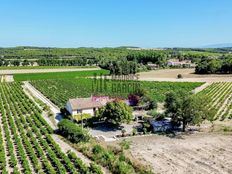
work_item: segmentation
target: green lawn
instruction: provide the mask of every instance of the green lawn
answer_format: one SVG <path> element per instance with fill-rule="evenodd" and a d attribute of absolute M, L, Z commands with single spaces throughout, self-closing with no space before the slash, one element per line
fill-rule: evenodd
<path fill-rule="evenodd" d="M 17 81 L 24 81 L 39 80 L 56 79 L 75 79 L 79 77 L 85 77 L 92 76 L 96 73 L 97 75 L 104 74 L 109 74 L 109 71 L 105 70 L 89 70 L 87 71 L 80 71 L 62 72 L 58 72 L 40 73 L 34 73 L 16 74 L 14 76 L 14 80 Z"/>

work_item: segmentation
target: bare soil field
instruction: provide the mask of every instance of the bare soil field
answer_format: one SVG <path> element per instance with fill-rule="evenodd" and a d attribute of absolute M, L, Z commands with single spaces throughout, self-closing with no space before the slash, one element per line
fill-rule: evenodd
<path fill-rule="evenodd" d="M 155 135 L 146 137 L 140 137 L 128 139 L 131 141 L 131 155 L 146 165 L 148 164 L 151 166 L 155 173 L 172 174 L 189 174 L 204 173 L 227 174 L 232 173 L 232 148 L 231 144 L 232 140 L 232 136 L 213 133 L 195 133 L 191 135 L 182 136 L 179 138 L 171 138 L 164 136 Z"/>
<path fill-rule="evenodd" d="M 160 70 L 156 70 L 147 72 L 143 72 L 139 73 L 139 78 L 140 80 L 155 81 L 167 81 L 186 82 L 232 82 L 232 75 L 224 75 L 226 74 L 221 75 L 217 74 L 211 75 L 204 75 L 194 74 L 194 69 L 164 69 Z M 177 79 L 177 75 L 180 74 L 184 77 L 181 79 Z"/>
<path fill-rule="evenodd" d="M 126 140 L 130 142 L 130 147 L 126 154 L 130 156 L 133 160 L 139 164 L 143 163 L 142 164 L 150 167 L 154 173 L 165 174 L 220 174 L 232 174 L 232 148 L 231 144 L 232 140 L 232 120 L 228 120 L 223 122 L 219 121 L 215 121 L 214 126 L 209 122 L 206 122 L 199 127 L 195 126 L 188 127 L 196 131 L 191 131 L 187 133 L 179 133 L 175 136 L 170 136 L 153 134 L 144 136 L 127 137 Z M 107 142 L 108 145 L 119 147 L 119 142 L 123 140 L 121 138 L 119 141 Z M 227 127 L 227 131 L 223 131 L 225 127 Z"/>
<path fill-rule="evenodd" d="M 16 74 L 32 73 L 40 73 L 55 72 L 64 72 L 79 71 L 95 70 L 99 70 L 101 68 L 75 68 L 77 69 L 72 68 L 68 69 L 70 68 L 63 68 L 65 69 L 59 68 L 57 69 L 23 69 L 7 70 L 0 70 L 0 74 L 9 74 L 7 75 Z"/>
<path fill-rule="evenodd" d="M 155 173 L 173 173 L 177 174 L 194 173 L 214 173 L 227 174 L 232 173 L 232 149 L 231 144 L 232 140 L 232 136 L 226 135 L 200 133 L 181 137 L 182 138 L 171 138 L 164 136 L 159 136 L 157 135 L 146 137 L 131 138 L 132 143 L 131 152 L 133 156 L 146 165 L 149 164 L 153 169 Z"/>

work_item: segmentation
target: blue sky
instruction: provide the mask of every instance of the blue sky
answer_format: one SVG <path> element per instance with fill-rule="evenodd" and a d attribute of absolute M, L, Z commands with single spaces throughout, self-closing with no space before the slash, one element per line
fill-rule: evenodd
<path fill-rule="evenodd" d="M 112 47 L 130 45 L 130 46 L 151 47 L 194 47 L 212 44 L 227 43 L 232 43 L 232 0 L 0 0 L 0 46 L 3 47 L 27 45 L 34 46 L 69 47 Z"/>

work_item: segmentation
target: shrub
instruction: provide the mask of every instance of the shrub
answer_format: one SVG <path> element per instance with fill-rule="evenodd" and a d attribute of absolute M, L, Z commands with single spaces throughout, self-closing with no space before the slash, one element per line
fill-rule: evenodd
<path fill-rule="evenodd" d="M 92 162 L 91 164 L 90 162 L 90 167 L 89 168 L 91 172 L 91 173 L 98 174 L 103 174 L 102 169 L 101 171 L 100 165 L 99 167 L 96 163 Z"/>
<path fill-rule="evenodd" d="M 224 132 L 230 132 L 231 130 L 231 128 L 227 126 L 224 126 L 223 129 Z"/>
<path fill-rule="evenodd" d="M 71 121 L 66 119 L 64 119 L 58 123 L 59 132 L 68 139 L 72 142 L 77 143 L 83 141 L 85 142 L 89 140 L 90 138 L 89 134 L 88 134 L 87 130 L 83 129 L 79 126 Z"/>
<path fill-rule="evenodd" d="M 122 147 L 120 148 L 124 150 L 125 149 L 126 150 L 130 148 L 130 146 L 131 142 L 128 141 L 124 139 L 124 140 L 119 143 L 119 145 Z"/>
<path fill-rule="evenodd" d="M 108 166 L 108 167 L 110 170 L 113 166 L 113 164 L 116 158 L 115 157 L 112 151 L 105 149 L 101 146 L 99 145 L 95 145 L 92 150 L 94 156 L 93 157 L 96 162 L 99 162 L 103 164 L 103 166 Z"/>
<path fill-rule="evenodd" d="M 151 116 L 158 121 L 159 120 L 161 120 L 165 118 L 165 114 L 157 112 L 157 110 L 151 110 L 146 113 Z"/>
<path fill-rule="evenodd" d="M 159 113 L 158 114 L 157 110 L 153 109 L 154 110 L 150 110 L 146 113 L 149 115 L 153 117 L 156 117 Z"/>
<path fill-rule="evenodd" d="M 79 121 L 86 119 L 88 119 L 92 117 L 91 115 L 87 113 L 82 113 L 84 114 L 77 114 L 73 116 L 73 119 L 78 122 Z"/>
<path fill-rule="evenodd" d="M 135 173 L 133 168 L 130 164 L 129 166 L 125 161 L 120 161 L 118 160 L 116 164 L 114 173 L 121 174 Z"/>

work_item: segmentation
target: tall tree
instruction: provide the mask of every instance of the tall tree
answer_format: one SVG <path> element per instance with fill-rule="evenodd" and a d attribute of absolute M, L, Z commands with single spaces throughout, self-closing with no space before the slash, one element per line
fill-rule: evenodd
<path fill-rule="evenodd" d="M 101 108 L 97 114 L 99 118 L 104 118 L 106 121 L 118 126 L 119 125 L 122 123 L 129 123 L 133 118 L 132 114 L 132 110 L 128 105 L 121 101 L 115 101 L 107 103 L 105 107 Z"/>
<path fill-rule="evenodd" d="M 182 130 L 184 131 L 186 130 L 186 126 L 190 124 L 194 125 L 202 123 L 203 120 L 208 119 L 207 114 L 208 114 L 208 110 L 206 106 L 207 100 L 204 98 L 200 96 L 195 96 L 189 93 L 186 93 L 181 91 L 178 93 L 171 92 L 166 95 L 165 103 L 166 111 L 166 115 L 170 117 L 175 125 L 182 125 Z"/>
<path fill-rule="evenodd" d="M 28 66 L 30 64 L 28 60 L 26 59 L 24 59 L 22 63 L 22 66 Z"/>

